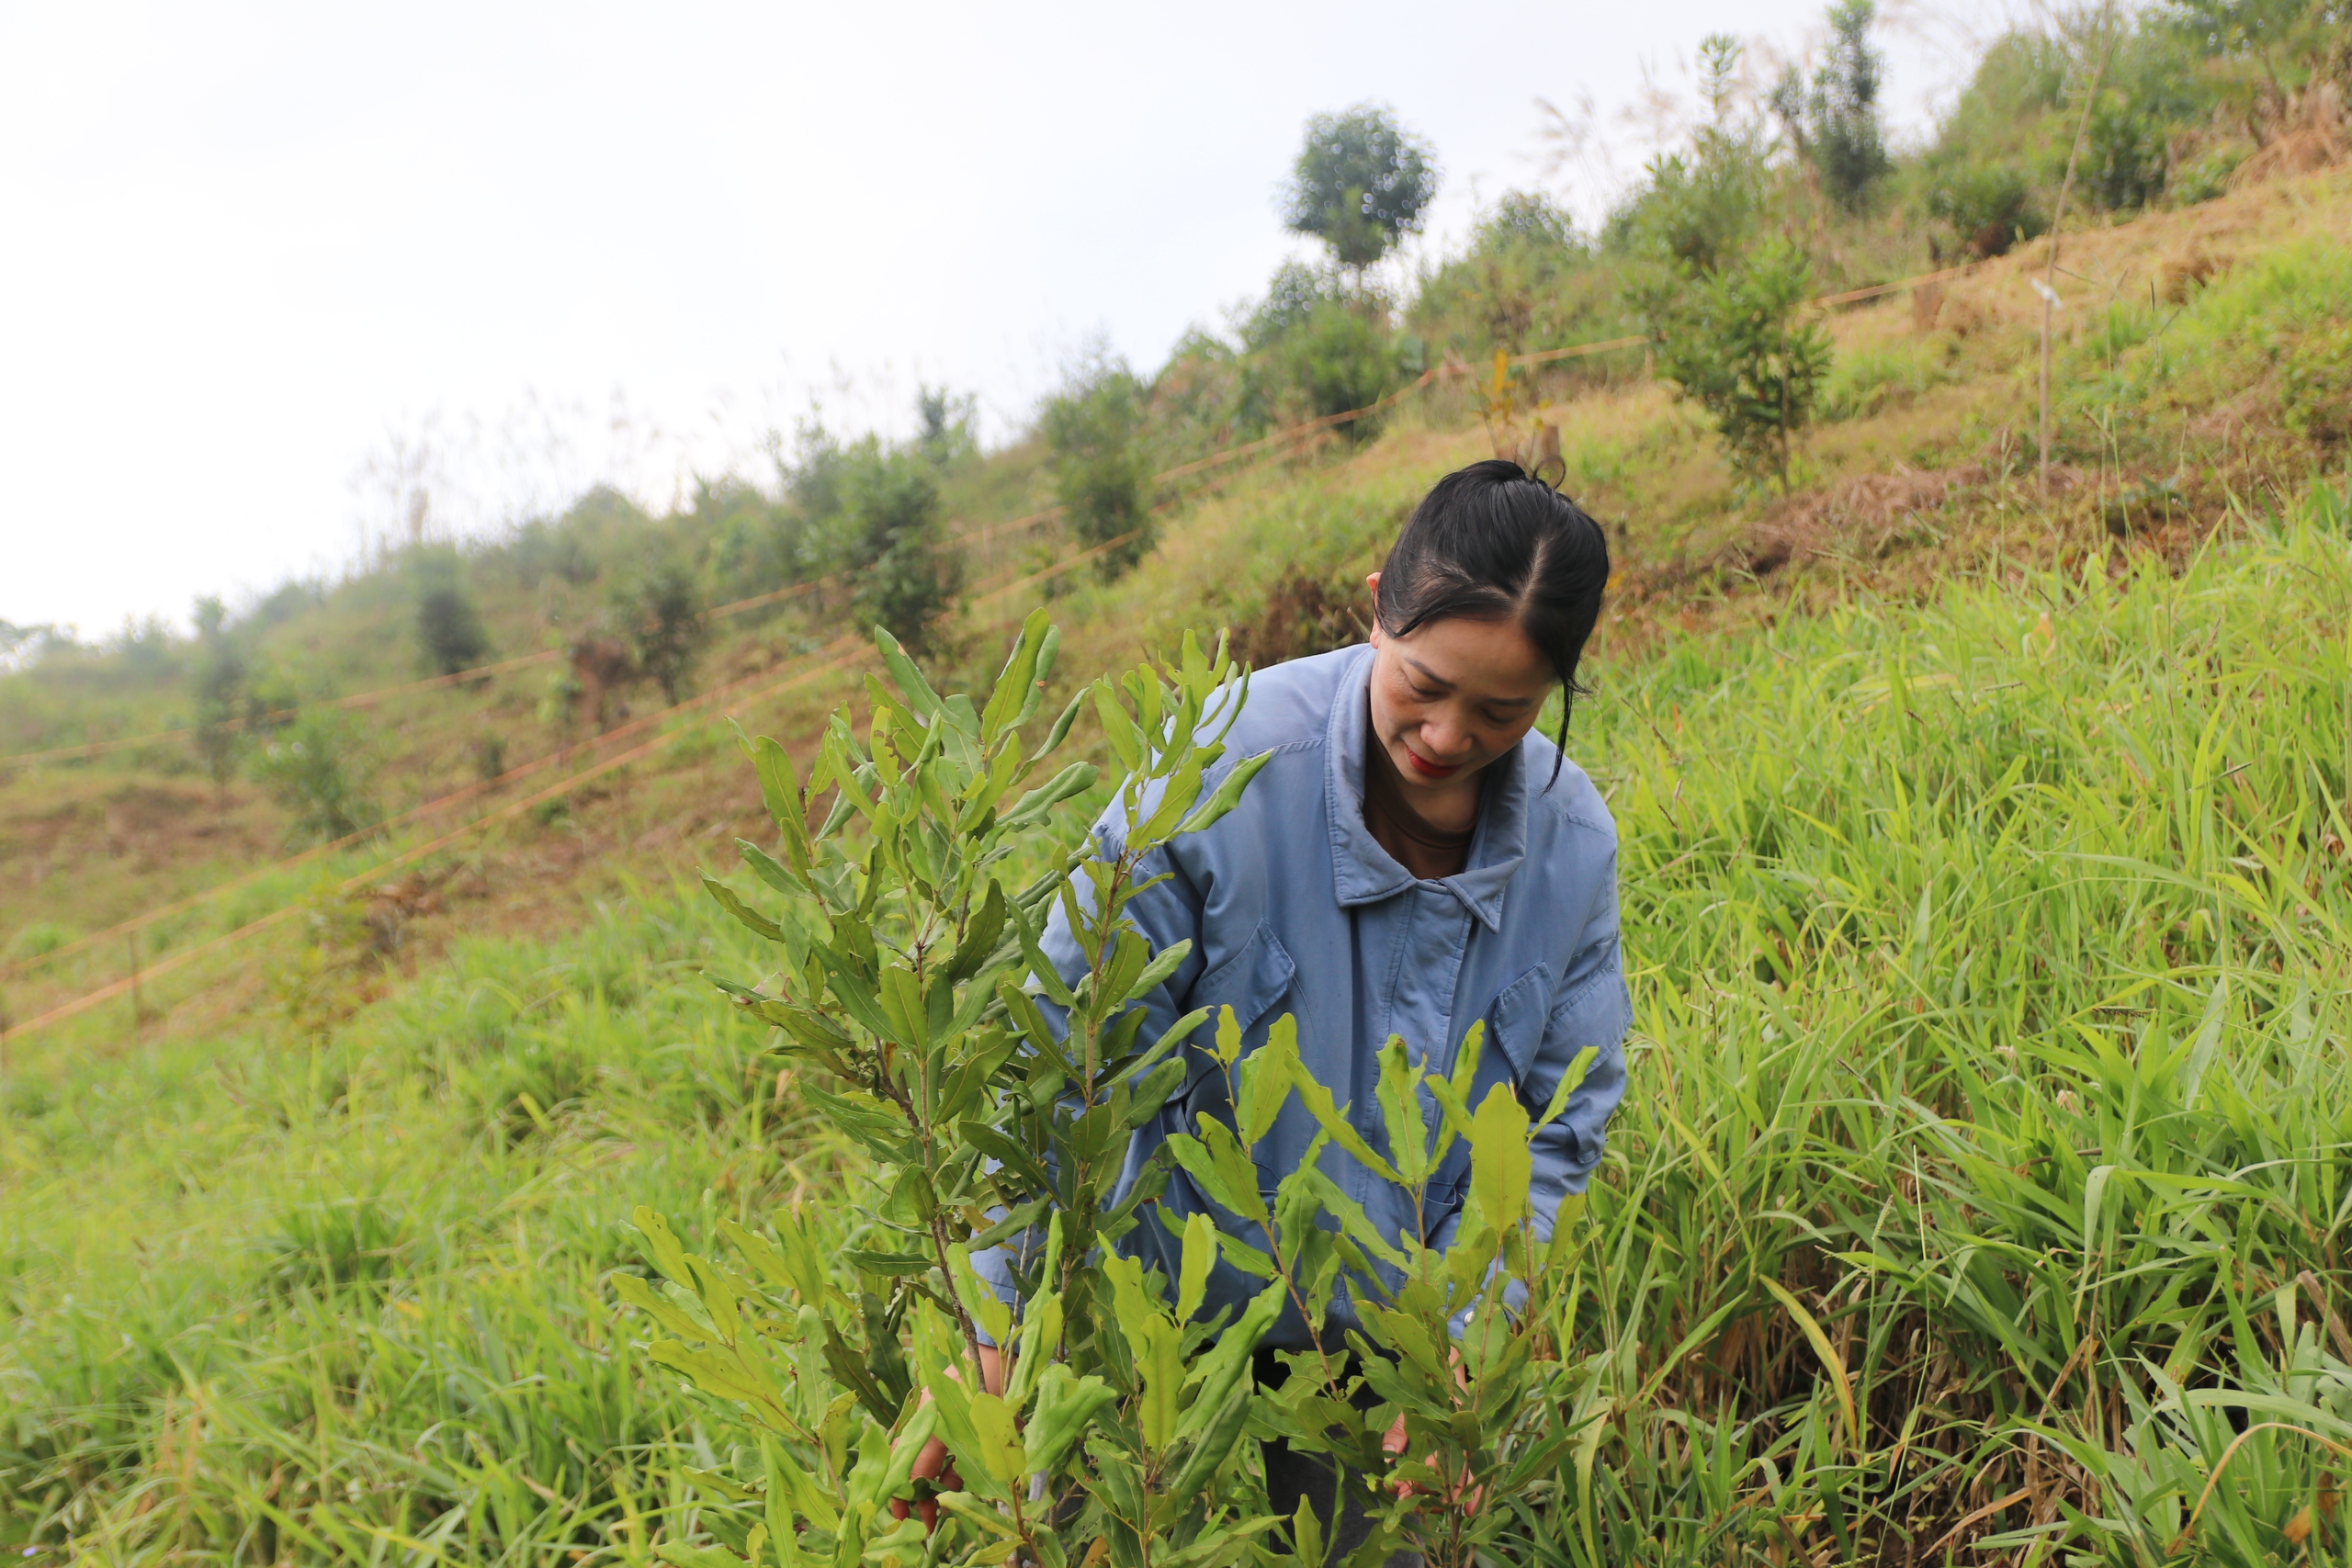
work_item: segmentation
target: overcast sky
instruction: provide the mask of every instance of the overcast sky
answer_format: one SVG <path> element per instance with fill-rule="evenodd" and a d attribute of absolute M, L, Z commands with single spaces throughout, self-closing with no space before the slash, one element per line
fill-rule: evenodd
<path fill-rule="evenodd" d="M 1425 248 L 1459 239 L 1480 198 L 1545 185 L 1589 219 L 1641 164 L 1649 85 L 1689 98 L 1688 58 L 1718 28 L 1791 54 L 1818 39 L 1821 0 L 1684 0 L 1679 4 L 1190 4 L 1181 6 L 483 4 L 0 4 L 0 619 L 73 624 L 93 637 L 152 613 L 183 625 L 195 594 L 248 597 L 291 574 L 337 570 L 392 515 L 383 475 L 406 464 L 429 475 L 436 525 L 479 531 L 608 478 L 660 505 L 693 470 L 768 472 L 761 440 L 820 404 L 835 429 L 903 428 L 918 380 L 976 391 L 992 440 L 1019 427 L 1075 348 L 1097 333 L 1147 373 L 1190 323 L 1216 324 L 1299 245 L 1272 207 L 1307 115 L 1378 98 L 1437 145 L 1445 178 Z M 1883 29 L 1891 119 L 1914 135 L 1960 81 L 1997 0 L 1964 0 L 1930 26 L 1906 12 Z M 1574 115 L 1588 101 L 1606 145 L 1545 181 L 1541 96 Z"/>

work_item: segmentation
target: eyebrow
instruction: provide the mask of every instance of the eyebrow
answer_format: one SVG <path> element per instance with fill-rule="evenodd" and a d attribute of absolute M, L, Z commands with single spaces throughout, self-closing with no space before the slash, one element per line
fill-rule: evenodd
<path fill-rule="evenodd" d="M 1454 683 L 1445 680 L 1420 660 L 1409 654 L 1401 654 L 1402 660 L 1429 682 L 1448 692 L 1454 690 Z M 1534 697 L 1491 696 L 1480 699 L 1489 706 L 1523 707 L 1542 700 Z"/>

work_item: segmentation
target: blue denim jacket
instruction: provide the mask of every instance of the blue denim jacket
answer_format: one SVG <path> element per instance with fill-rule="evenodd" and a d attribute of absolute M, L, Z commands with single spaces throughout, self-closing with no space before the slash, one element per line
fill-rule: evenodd
<path fill-rule="evenodd" d="M 1581 1191 L 1602 1153 L 1604 1128 L 1623 1092 L 1630 1001 L 1620 960 L 1613 819 L 1585 773 L 1566 761 L 1548 789 L 1556 748 L 1535 732 L 1491 765 L 1465 870 L 1442 881 L 1419 881 L 1375 841 L 1362 818 L 1372 649 L 1359 647 L 1279 665 L 1254 675 L 1220 767 L 1267 750 L 1274 753 L 1231 813 L 1207 830 L 1182 838 L 1143 861 L 1136 880 L 1166 874 L 1127 908 L 1154 951 L 1190 939 L 1191 953 L 1147 1001 L 1147 1041 L 1196 1008 L 1213 1012 L 1190 1045 L 1187 1082 L 1133 1139 L 1120 1183 L 1123 1196 L 1165 1138 L 1209 1112 L 1230 1123 L 1223 1072 L 1208 1055 L 1217 1009 L 1232 1007 L 1250 1051 L 1285 1012 L 1295 1017 L 1300 1056 L 1379 1153 L 1388 1153 L 1374 1091 L 1379 1048 L 1395 1033 L 1443 1074 L 1472 1023 L 1484 1020 L 1487 1039 L 1472 1103 L 1502 1080 L 1539 1116 L 1574 1058 L 1588 1047 L 1598 1055 L 1561 1116 L 1536 1138 L 1532 1190 L 1544 1234 L 1564 1194 Z M 1404 1195 L 1337 1146 L 1325 1148 L 1321 1166 L 1388 1235 L 1408 1232 L 1419 1222 Z M 1266 1191 L 1300 1161 L 1317 1129 L 1295 1099 L 1253 1153 Z M 1431 1186 L 1432 1247 L 1450 1241 L 1468 1183 L 1467 1147 L 1457 1142 Z M 1160 1201 L 1177 1229 L 1195 1211 L 1260 1247 L 1255 1225 L 1209 1202 L 1180 1168 Z M 1175 1279 L 1180 1247 L 1148 1213 L 1121 1246 Z M 1262 1285 L 1220 1261 L 1203 1311 L 1244 1304 Z M 1045 938 L 1045 953 L 1073 982 L 1086 968 L 1057 905 Z M 1125 824 L 1115 803 L 1093 829 L 1102 853 L 1117 853 Z M 1305 1348 L 1305 1328 L 1290 1312 L 1266 1337 L 1268 1348 Z M 1438 1107 L 1424 1090 L 1424 1118 L 1434 1127 Z M 1007 1286 L 997 1258 L 981 1266 Z"/>

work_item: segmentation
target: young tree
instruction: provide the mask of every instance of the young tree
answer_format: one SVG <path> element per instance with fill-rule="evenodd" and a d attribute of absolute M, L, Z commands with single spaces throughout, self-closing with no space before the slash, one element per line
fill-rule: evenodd
<path fill-rule="evenodd" d="M 208 595 L 198 599 L 195 611 L 198 647 L 198 661 L 196 675 L 196 750 L 217 790 L 225 790 L 229 779 L 233 776 L 247 740 L 247 670 L 243 657 L 225 633 L 226 611 L 220 598 Z"/>
<path fill-rule="evenodd" d="M 1353 270 L 1360 287 L 1364 270 L 1388 255 L 1406 233 L 1418 231 L 1438 184 L 1434 149 L 1424 140 L 1403 130 L 1391 109 L 1368 102 L 1339 115 L 1318 114 L 1308 120 L 1306 141 L 1283 195 L 1283 215 L 1290 229 L 1323 239 L 1340 264 Z"/>
<path fill-rule="evenodd" d="M 1708 275 L 1684 274 L 1676 288 L 1658 291 L 1646 303 L 1659 373 L 1709 412 L 1734 463 L 1751 475 L 1775 477 L 1784 494 L 1790 486 L 1789 465 L 1794 435 L 1809 422 L 1832 355 L 1827 337 L 1818 324 L 1798 319 L 1811 286 L 1805 255 L 1787 240 L 1776 238 L 1742 261 Z"/>
<path fill-rule="evenodd" d="M 668 702 L 674 705 L 682 697 L 688 678 L 708 636 L 700 589 L 691 570 L 682 561 L 672 558 L 654 566 L 625 594 L 620 607 L 634 647 L 636 670 L 659 683 Z"/>
<path fill-rule="evenodd" d="M 1701 43 L 1702 91 L 1709 106 L 1709 118 L 1695 130 L 1689 152 L 1661 154 L 1647 165 L 1645 185 L 1609 220 L 1610 239 L 1657 267 L 1708 275 L 1742 248 L 1764 203 L 1767 190 L 1766 146 L 1762 129 L 1752 115 L 1735 115 L 1735 86 L 1745 47 L 1728 34 L 1713 34 Z"/>
<path fill-rule="evenodd" d="M 1883 62 L 1868 37 L 1876 17 L 1875 0 L 1839 0 L 1826 12 L 1832 38 L 1808 88 L 1798 67 L 1791 66 L 1772 94 L 1772 108 L 1788 128 L 1801 155 L 1814 164 L 1831 199 L 1850 211 L 1862 207 L 1873 184 L 1891 168 L 1878 105 Z"/>
<path fill-rule="evenodd" d="M 912 451 L 888 449 L 870 435 L 849 450 L 840 476 L 842 513 L 854 580 L 851 606 L 861 624 L 884 626 L 905 647 L 919 651 L 934 648 L 940 640 L 935 622 L 953 604 L 963 584 L 963 558 L 943 543 L 937 481 L 931 464 Z"/>
<path fill-rule="evenodd" d="M 1138 443 L 1146 389 L 1124 362 L 1097 348 L 1070 367 L 1062 389 L 1045 402 L 1038 424 L 1052 451 L 1057 498 L 1065 509 L 1072 534 L 1090 547 L 1110 547 L 1095 558 L 1096 571 L 1107 581 L 1132 567 L 1153 545 L 1152 521 L 1147 491 L 1150 467 Z"/>
<path fill-rule="evenodd" d="M 921 427 L 915 444 L 933 466 L 943 468 L 978 451 L 974 426 L 977 409 L 976 394 L 954 394 L 946 387 L 918 386 L 917 412 Z"/>
<path fill-rule="evenodd" d="M 452 674 L 480 664 L 491 646 L 474 600 L 465 587 L 455 554 L 433 556 L 421 564 L 421 588 L 417 606 L 417 633 L 431 667 L 439 674 Z"/>
<path fill-rule="evenodd" d="M 379 816 L 368 786 L 368 762 L 361 727 L 348 713 L 331 707 L 311 707 L 270 740 L 255 765 L 256 776 L 290 817 L 290 839 L 341 839 L 376 823 Z"/>

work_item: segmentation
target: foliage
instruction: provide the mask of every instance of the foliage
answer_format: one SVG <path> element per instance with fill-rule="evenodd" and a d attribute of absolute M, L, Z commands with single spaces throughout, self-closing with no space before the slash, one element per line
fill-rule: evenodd
<path fill-rule="evenodd" d="M 253 773 L 290 818 L 289 835 L 294 840 L 342 839 L 371 826 L 379 816 L 369 789 L 370 764 L 364 732 L 358 722 L 344 710 L 322 705 L 307 707 L 288 725 L 270 737 L 253 764 Z"/>
<path fill-rule="evenodd" d="M 1392 109 L 1367 102 L 1340 114 L 1317 114 L 1308 120 L 1305 142 L 1283 197 L 1283 220 L 1292 230 L 1323 239 L 1338 263 L 1359 273 L 1386 256 L 1407 233 L 1417 232 L 1437 187 L 1438 173 L 1433 147 L 1401 127 Z"/>
<path fill-rule="evenodd" d="M 2048 219 L 2035 207 L 2025 177 L 2013 167 L 1959 164 L 1943 169 L 1930 186 L 1925 202 L 1928 214 L 1948 225 L 1959 247 L 1977 260 L 2006 254 L 2017 242 L 2037 236 L 2047 230 Z"/>
<path fill-rule="evenodd" d="M 1212 1066 L 1226 1077 L 1230 1121 L 1197 1114 L 1139 1179 L 1125 1168 L 1128 1142 L 1189 1076 L 1185 1040 L 1210 1019 L 1204 1009 L 1147 1042 L 1140 1003 L 1189 949 L 1151 953 L 1124 916 L 1147 856 L 1230 810 L 1264 758 L 1224 765 L 1220 736 L 1241 698 L 1190 637 L 1178 660 L 1081 691 L 1033 758 L 1018 740 L 1049 672 L 1056 639 L 1041 613 L 1030 618 L 991 694 L 942 699 L 887 637 L 894 692 L 876 682 L 867 742 L 837 713 L 804 794 L 780 746 L 751 746 L 783 854 L 743 853 L 782 907 L 706 879 L 718 903 L 779 950 L 773 989 L 721 983 L 794 1064 L 833 1087 L 804 1092 L 872 1161 L 868 1228 L 838 1262 L 788 1215 L 774 1234 L 722 1226 L 749 1275 L 684 1252 L 658 1216 L 639 1215 L 665 1292 L 622 1280 L 622 1295 L 671 1335 L 649 1352 L 761 1429 L 763 1499 L 712 1486 L 713 1502 L 757 1503 L 709 1527 L 720 1541 L 780 1562 L 994 1562 L 1012 1553 L 1059 1568 L 1087 1541 L 1114 1567 L 1233 1562 L 1278 1522 L 1310 1563 L 1329 1520 L 1265 1516 L 1234 1456 L 1245 1431 L 1270 1432 L 1370 1472 L 1386 1469 L 1381 1436 L 1401 1417 L 1408 1441 L 1396 1478 L 1428 1490 L 1387 1503 L 1363 1562 L 1408 1540 L 1442 1568 L 1466 1568 L 1509 1528 L 1510 1504 L 1544 1483 L 1576 1434 L 1555 1419 L 1563 1370 L 1532 1352 L 1553 1280 L 1567 1277 L 1577 1228 L 1537 1236 L 1529 1202 L 1531 1115 L 1504 1084 L 1472 1107 L 1479 1032 L 1433 1064 L 1392 1040 L 1379 1066 L 1384 1156 L 1302 1066 L 1287 1023 L 1247 1057 L 1230 1009 L 1217 1021 Z M 1250 1155 L 1294 1094 L 1332 1143 L 1411 1193 L 1425 1235 L 1470 1190 L 1449 1250 L 1377 1233 L 1311 1155 L 1268 1196 Z M 1104 857 L 1047 811 L 1093 780 L 1082 762 L 1015 800 L 1084 705 L 1097 712 L 1125 776 L 1114 799 L 1128 828 Z M 1171 1156 L 1209 1198 L 1252 1226 L 1241 1236 L 1188 1219 L 1179 1280 L 1147 1271 L 1116 1246 L 1137 1224 L 1153 1224 Z M 1316 1336 L 1275 1393 L 1254 1392 L 1251 1351 L 1286 1308 Z M 934 1520 L 890 1516 L 934 1437 L 955 1465 Z M 1038 949 L 1046 912 L 1058 898 L 1069 915 L 1087 972 L 1067 984 Z M 1198 1316 L 1218 1259 L 1261 1282 L 1237 1318 Z M 1342 1342 L 1325 1318 L 1344 1289 L 1363 1326 Z M 823 829 L 808 832 L 809 795 L 831 785 L 839 795 Z M 976 1269 L 973 1248 L 1008 1247 L 1005 1280 Z M 853 859 L 836 835 L 860 818 L 873 840 Z M 1018 863 L 1042 874 L 1009 893 L 1000 874 Z M 1004 1365 L 984 1381 L 981 1345 L 1000 1347 Z"/>
<path fill-rule="evenodd" d="M 1792 441 L 1810 420 L 1832 357 L 1827 336 L 1818 323 L 1800 319 L 1810 291 L 1810 270 L 1805 256 L 1790 241 L 1775 239 L 1740 263 L 1706 276 L 1686 273 L 1676 285 L 1652 292 L 1645 304 L 1657 350 L 1658 371 L 1708 412 L 1735 463 L 1752 475 L 1775 477 L 1786 492 Z"/>
<path fill-rule="evenodd" d="M 1301 394 L 1309 412 L 1320 417 L 1367 407 L 1390 391 L 1402 377 L 1397 344 L 1384 325 L 1363 311 L 1335 300 L 1326 300 L 1316 307 L 1304 323 L 1286 336 L 1271 358 L 1280 378 Z M 1352 441 L 1368 440 L 1378 429 L 1377 420 L 1366 416 L 1344 426 Z"/>
<path fill-rule="evenodd" d="M 196 705 L 195 742 L 198 754 L 216 786 L 222 787 L 234 776 L 248 742 L 247 726 L 258 716 L 249 701 L 246 662 L 226 632 L 226 608 L 217 596 L 203 596 L 197 601 L 195 617 L 199 655 L 193 692 Z"/>
<path fill-rule="evenodd" d="M 975 430 L 977 394 L 955 394 L 945 387 L 919 386 L 917 400 L 918 428 L 915 445 L 934 466 L 943 468 L 977 455 L 978 448 Z"/>
<path fill-rule="evenodd" d="M 1766 203 L 1768 193 L 1767 147 L 1760 124 L 1734 116 L 1731 85 L 1744 53 L 1744 45 L 1720 33 L 1702 43 L 1703 91 L 1710 107 L 1709 118 L 1695 130 L 1688 152 L 1662 152 L 1645 166 L 1644 182 L 1611 214 L 1606 233 L 1611 247 L 1656 268 L 1679 268 L 1709 275 L 1739 253 Z"/>
<path fill-rule="evenodd" d="M 616 594 L 615 611 L 629 639 L 637 671 L 660 684 L 669 704 L 678 704 L 709 635 L 700 586 L 685 562 L 673 557 L 660 559 Z"/>
<path fill-rule="evenodd" d="M 1799 69 L 1791 65 L 1774 92 L 1774 109 L 1795 135 L 1801 154 L 1814 164 L 1830 197 L 1849 210 L 1860 209 L 1875 182 L 1891 168 L 1878 104 L 1883 62 L 1868 37 L 1876 18 L 1876 0 L 1836 0 L 1826 16 L 1832 34 L 1824 57 L 1807 85 Z"/>
<path fill-rule="evenodd" d="M 1151 466 L 1139 440 L 1145 419 L 1146 390 L 1123 360 L 1098 349 L 1084 356 L 1069 369 L 1061 389 L 1046 400 L 1037 425 L 1051 452 L 1056 495 L 1072 534 L 1087 547 L 1102 550 L 1094 562 L 1098 575 L 1107 581 L 1119 576 L 1150 550 L 1154 534 L 1148 490 Z"/>
<path fill-rule="evenodd" d="M 1423 280 L 1408 313 L 1414 328 L 1450 342 L 1468 359 L 1482 359 L 1498 347 L 1511 354 L 1622 334 L 1614 281 L 1566 210 L 1543 194 L 1511 191 L 1481 215 L 1466 254 L 1443 263 Z"/>
<path fill-rule="evenodd" d="M 940 515 L 938 482 L 930 464 L 915 453 L 890 449 L 870 435 L 848 450 L 840 462 L 838 480 L 846 567 L 853 574 L 852 611 L 861 623 L 885 626 L 904 645 L 922 653 L 938 643 L 937 622 L 952 606 L 963 581 L 963 558 L 944 542 Z"/>
<path fill-rule="evenodd" d="M 1285 260 L 1271 276 L 1264 297 L 1239 323 L 1239 334 L 1245 346 L 1252 351 L 1266 349 L 1307 322 L 1320 305 L 1345 298 L 1334 280 L 1326 274 L 1295 260 Z"/>
<path fill-rule="evenodd" d="M 453 674 L 481 663 L 491 646 L 476 601 L 464 583 L 460 565 L 453 550 L 428 555 L 417 563 L 419 588 L 415 615 L 416 633 L 429 667 L 437 674 Z"/>

